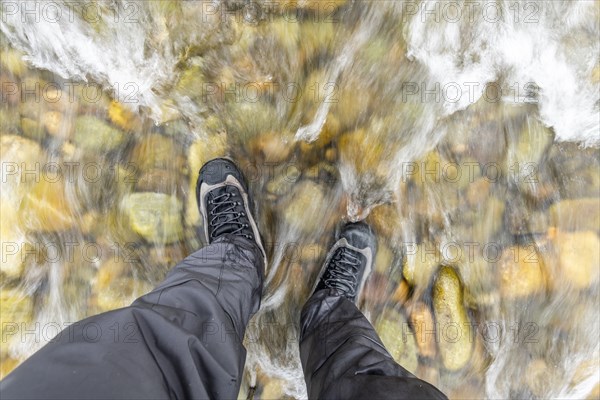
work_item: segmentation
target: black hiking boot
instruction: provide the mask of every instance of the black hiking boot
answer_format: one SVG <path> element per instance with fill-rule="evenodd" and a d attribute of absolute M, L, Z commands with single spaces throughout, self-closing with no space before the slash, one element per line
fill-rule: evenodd
<path fill-rule="evenodd" d="M 264 269 L 267 265 L 266 255 L 256 223 L 251 213 L 251 202 L 248 195 L 247 187 L 242 173 L 231 160 L 223 158 L 216 158 L 204 164 L 200 171 L 196 187 L 196 196 L 200 214 L 202 215 L 206 239 L 209 244 L 223 235 L 228 234 L 240 236 L 255 242 L 261 250 L 264 260 Z"/>
<path fill-rule="evenodd" d="M 334 289 L 341 295 L 356 303 L 367 279 L 371 272 L 376 252 L 376 238 L 370 227 L 361 221 L 357 223 L 349 223 L 344 226 L 339 234 L 339 238 L 328 253 L 316 285 L 314 292 L 324 289 Z"/>

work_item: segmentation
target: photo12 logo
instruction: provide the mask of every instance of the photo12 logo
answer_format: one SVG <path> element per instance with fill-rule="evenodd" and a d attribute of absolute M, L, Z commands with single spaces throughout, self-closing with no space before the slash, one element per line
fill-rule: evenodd
<path fill-rule="evenodd" d="M 461 1 L 444 1 L 440 0 L 418 1 L 413 0 L 402 3 L 402 14 L 405 21 L 416 18 L 423 23 L 430 21 L 437 23 L 443 22 L 450 23 L 457 23 L 462 22 L 473 23 L 479 21 L 489 24 L 520 23 L 539 23 L 543 2 L 527 1 L 512 1 L 504 2 L 471 0 Z"/>
<path fill-rule="evenodd" d="M 140 3 L 134 2 L 104 2 L 70 1 L 59 2 L 55 1 L 2 1 L 0 7 L 0 20 L 4 23 L 17 20 L 24 24 L 39 23 L 50 23 L 54 24 L 69 23 L 73 23 L 78 20 L 82 20 L 89 23 L 97 23 L 103 20 L 115 22 L 130 23 L 140 23 L 141 7 Z"/>

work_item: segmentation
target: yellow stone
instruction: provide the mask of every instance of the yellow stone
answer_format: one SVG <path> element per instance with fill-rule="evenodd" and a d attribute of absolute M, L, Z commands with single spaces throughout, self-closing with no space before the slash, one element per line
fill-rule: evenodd
<path fill-rule="evenodd" d="M 23 54 L 16 50 L 11 49 L 2 51 L 0 57 L 0 62 L 3 68 L 1 69 L 5 69 L 13 75 L 17 77 L 21 77 L 27 70 L 27 65 L 23 59 Z"/>
<path fill-rule="evenodd" d="M 122 130 L 117 129 L 102 120 L 91 115 L 83 115 L 76 118 L 75 123 L 73 140 L 78 147 L 93 153 L 104 152 L 114 150 L 120 146 L 125 142 L 126 138 Z"/>
<path fill-rule="evenodd" d="M 16 289 L 6 288 L 0 289 L 0 329 L 1 333 L 0 350 L 0 359 L 8 355 L 9 349 L 12 343 L 19 343 L 22 339 L 22 330 L 28 328 L 28 323 L 32 320 L 33 306 L 33 300 L 31 296 Z"/>
<path fill-rule="evenodd" d="M 24 258 L 23 253 L 24 246 L 27 242 L 26 232 L 21 225 L 19 208 L 24 196 L 29 193 L 31 185 L 40 178 L 40 174 L 34 171 L 42 171 L 38 168 L 45 159 L 45 155 L 38 143 L 22 137 L 13 135 L 2 135 L 0 139 L 0 159 L 3 169 L 3 176 L 2 190 L 0 190 L 0 207 L 1 211 L 0 226 L 0 239 L 2 243 L 2 260 L 0 264 L 0 271 L 12 278 L 19 278 L 22 272 Z"/>
<path fill-rule="evenodd" d="M 134 112 L 129 109 L 123 104 L 117 101 L 112 101 L 109 106 L 108 111 L 108 115 L 111 122 L 122 129 L 126 131 L 136 132 L 141 130 L 142 122 L 139 116 Z"/>
<path fill-rule="evenodd" d="M 151 243 L 164 244 L 175 242 L 179 240 L 183 237 L 183 228 L 181 220 L 182 204 L 176 196 L 160 193 L 148 192 L 130 193 L 122 199 L 120 209 L 126 217 L 132 230 Z"/>
<path fill-rule="evenodd" d="M 19 365 L 19 361 L 9 357 L 5 358 L 3 357 L 1 362 L 0 360 L 0 380 L 4 379 L 7 375 Z"/>
<path fill-rule="evenodd" d="M 504 250 L 497 265 L 501 294 L 503 298 L 512 299 L 528 296 L 542 291 L 546 289 L 545 268 L 543 258 L 534 245 L 527 246 L 513 246 Z"/>
<path fill-rule="evenodd" d="M 93 285 L 93 290 L 92 305 L 98 308 L 99 312 L 108 311 L 130 305 L 135 299 L 151 291 L 153 287 L 147 282 L 140 281 L 132 278 L 129 275 L 133 266 L 129 263 L 125 261 L 125 254 L 122 258 L 111 257 L 102 263 L 94 280 Z"/>
<path fill-rule="evenodd" d="M 598 235 L 592 231 L 584 231 L 582 232 L 559 232 L 553 239 L 554 245 L 558 252 L 559 262 L 563 283 L 567 283 L 578 289 L 585 289 L 597 282 L 600 274 L 600 241 Z"/>
<path fill-rule="evenodd" d="M 433 290 L 433 308 L 437 324 L 436 336 L 442 363 L 447 370 L 454 371 L 462 369 L 470 360 L 473 349 L 473 343 L 474 335 L 463 301 L 462 285 L 456 272 L 451 267 L 442 267 L 436 278 Z"/>
<path fill-rule="evenodd" d="M 68 200 L 64 190 L 64 179 L 55 182 L 45 179 L 40 179 L 25 196 L 20 208 L 20 218 L 25 228 L 34 231 L 61 231 L 70 229 L 75 226 L 77 213 Z"/>
<path fill-rule="evenodd" d="M 386 145 L 384 141 L 376 140 L 377 138 L 370 135 L 363 129 L 359 129 L 352 132 L 342 135 L 338 142 L 338 148 L 341 160 L 355 167 L 358 173 L 365 173 L 371 171 L 375 171 L 383 160 L 383 156 L 386 150 Z"/>
<path fill-rule="evenodd" d="M 394 253 L 385 243 L 379 242 L 375 259 L 375 271 L 385 275 L 390 269 L 394 258 Z"/>

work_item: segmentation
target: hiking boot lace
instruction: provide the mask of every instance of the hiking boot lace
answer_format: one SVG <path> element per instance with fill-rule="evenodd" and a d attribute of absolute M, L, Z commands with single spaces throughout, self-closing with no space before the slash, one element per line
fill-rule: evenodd
<path fill-rule="evenodd" d="M 242 202 L 237 200 L 238 194 L 234 191 L 229 191 L 225 190 L 222 194 L 214 194 L 207 204 L 214 206 L 210 211 L 210 219 L 209 223 L 212 228 L 211 237 L 213 239 L 220 235 L 228 233 L 241 235 L 253 241 L 253 236 L 242 232 L 249 227 L 245 211 L 239 211 L 239 207 L 242 207 Z"/>
<path fill-rule="evenodd" d="M 327 275 L 323 280 L 326 286 L 338 290 L 348 297 L 354 297 L 356 294 L 358 279 L 358 271 L 361 264 L 361 261 L 358 255 L 352 254 L 355 253 L 346 248 L 342 247 L 336 253 L 332 259 L 327 269 Z"/>

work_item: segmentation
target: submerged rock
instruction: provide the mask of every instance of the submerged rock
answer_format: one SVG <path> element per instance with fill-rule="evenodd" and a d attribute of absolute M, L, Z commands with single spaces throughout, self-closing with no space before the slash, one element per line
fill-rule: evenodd
<path fill-rule="evenodd" d="M 94 282 L 93 289 L 92 305 L 96 307 L 98 312 L 103 312 L 112 310 L 130 305 L 136 298 L 152 290 L 152 286 L 147 283 L 136 280 L 132 278 L 128 275 L 132 266 L 123 260 L 118 260 L 113 256 L 103 263 L 99 269 Z"/>
<path fill-rule="evenodd" d="M 125 142 L 126 136 L 122 131 L 111 126 L 105 122 L 93 116 L 84 115 L 79 117 L 75 120 L 74 135 L 73 139 L 75 144 L 87 151 L 93 152 L 106 151 L 110 151 L 119 148 Z"/>
<path fill-rule="evenodd" d="M 463 301 L 462 285 L 456 272 L 451 267 L 442 267 L 438 273 L 433 289 L 433 308 L 437 324 L 436 336 L 442 363 L 447 370 L 454 371 L 460 370 L 469 362 L 473 349 L 473 339 L 474 335 Z"/>
<path fill-rule="evenodd" d="M 141 172 L 146 172 L 154 169 L 158 169 L 178 171 L 182 169 L 185 163 L 184 159 L 180 154 L 172 138 L 157 134 L 150 134 L 141 139 L 135 146 L 132 151 L 131 160 L 137 170 Z"/>
<path fill-rule="evenodd" d="M 417 302 L 410 308 L 410 321 L 414 331 L 415 332 L 416 342 L 422 357 L 435 358 L 437 350 L 436 347 L 435 326 L 432 313 L 429 307 L 425 304 L 421 302 Z"/>
<path fill-rule="evenodd" d="M 51 136 L 62 139 L 67 139 L 71 137 L 72 133 L 72 126 L 71 121 L 67 118 L 65 118 L 63 114 L 57 111 L 50 111 L 42 114 L 41 119 L 42 123 L 46 130 Z"/>
<path fill-rule="evenodd" d="M 62 181 L 52 182 L 45 179 L 40 179 L 30 190 L 25 196 L 20 208 L 20 218 L 25 228 L 34 231 L 60 231 L 69 229 L 74 227 L 77 221 L 76 217 L 77 212 L 73 205 L 68 199 L 65 193 L 65 189 Z"/>
<path fill-rule="evenodd" d="M 22 137 L 13 135 L 2 135 L 0 139 L 0 160 L 2 164 L 2 190 L 0 190 L 0 207 L 1 211 L 0 226 L 0 237 L 2 241 L 2 260 L 0 264 L 0 271 L 11 278 L 19 278 L 22 271 L 24 256 L 24 247 L 26 240 L 25 231 L 21 225 L 19 209 L 23 198 L 28 192 L 31 186 L 40 175 L 36 172 L 31 172 L 39 170 L 38 166 L 45 160 L 45 155 L 38 143 Z"/>
<path fill-rule="evenodd" d="M 171 243 L 180 240 L 183 236 L 183 228 L 181 219 L 182 205 L 176 196 L 161 193 L 147 192 L 133 193 L 125 196 L 121 203 L 121 210 L 128 219 L 130 228 L 149 242 L 160 244 Z"/>
<path fill-rule="evenodd" d="M 550 224 L 558 229 L 568 231 L 580 231 L 591 230 L 598 231 L 600 227 L 600 198 L 582 198 L 578 199 L 571 199 L 563 200 L 552 205 L 549 210 L 550 218 Z"/>
<path fill-rule="evenodd" d="M 271 132 L 262 134 L 252 141 L 250 146 L 253 152 L 261 155 L 264 160 L 269 163 L 281 163 L 289 157 L 294 144 L 292 138 L 279 132 Z"/>
<path fill-rule="evenodd" d="M 39 144 L 34 141 L 15 135 L 2 135 L 0 138 L 0 155 L 3 165 L 3 184 L 19 185 L 20 183 L 31 182 L 39 179 L 41 175 L 37 172 L 41 170 L 40 164 L 45 162 L 45 154 Z M 24 173 L 24 172 L 36 171 L 31 173 Z"/>
<path fill-rule="evenodd" d="M 28 68 L 26 63 L 23 59 L 23 54 L 16 50 L 12 49 L 8 49 L 1 52 L 0 59 L 0 63 L 5 71 L 16 77 L 20 77 L 26 72 Z"/>
<path fill-rule="evenodd" d="M 497 265 L 500 288 L 502 297 L 508 299 L 514 299 L 531 295 L 545 290 L 546 286 L 545 268 L 543 259 L 536 246 L 532 244 L 528 246 L 512 246 L 504 250 Z"/>
<path fill-rule="evenodd" d="M 262 132 L 277 131 L 279 127 L 279 119 L 276 108 L 271 105 L 264 102 L 238 102 L 227 103 L 226 113 L 223 121 L 228 134 L 231 133 L 232 138 L 244 143 Z"/>
<path fill-rule="evenodd" d="M 287 167 L 282 169 L 279 174 L 278 174 L 266 184 L 266 189 L 269 194 L 276 198 L 288 194 L 293 188 L 296 183 L 300 177 L 301 172 L 293 164 Z"/>
<path fill-rule="evenodd" d="M 293 229 L 297 229 L 304 233 L 312 233 L 320 227 L 323 228 L 324 222 L 321 217 L 325 209 L 325 194 L 323 188 L 319 185 L 311 181 L 304 181 L 296 185 L 283 212 L 283 217 L 285 221 Z"/>
<path fill-rule="evenodd" d="M 391 269 L 392 263 L 394 259 L 394 253 L 386 243 L 379 241 L 378 243 L 374 266 L 375 271 L 381 274 L 387 274 L 385 273 Z"/>
<path fill-rule="evenodd" d="M 525 373 L 525 381 L 530 390 L 536 397 L 541 398 L 547 397 L 548 393 L 549 384 L 555 381 L 558 377 L 555 371 L 542 359 L 533 359 L 527 366 Z"/>
<path fill-rule="evenodd" d="M 442 259 L 437 247 L 432 242 L 425 242 L 417 245 L 409 244 L 406 249 L 406 254 L 403 265 L 403 276 L 410 285 L 424 288 L 428 286 L 431 279 Z"/>
<path fill-rule="evenodd" d="M 0 362 L 0 380 L 4 379 L 7 375 L 19 365 L 19 361 L 13 358 L 7 357 L 3 357 L 1 361 Z"/>
<path fill-rule="evenodd" d="M 17 134 L 19 130 L 20 115 L 17 109 L 13 108 L 8 108 L 0 107 L 0 135 L 4 136 L 8 134 Z"/>
<path fill-rule="evenodd" d="M 397 204 L 383 204 L 373 208 L 366 221 L 373 227 L 377 234 L 389 238 L 393 238 L 398 231 L 397 227 L 401 223 L 400 215 Z"/>
<path fill-rule="evenodd" d="M 334 24 L 330 23 L 320 23 L 311 19 L 309 19 L 300 25 L 300 56 L 303 62 L 308 62 L 320 55 L 333 52 L 335 48 L 336 30 Z M 325 83 L 325 79 L 320 82 Z M 309 91 L 305 93 L 308 95 Z"/>
<path fill-rule="evenodd" d="M 418 366 L 418 351 L 414 333 L 410 329 L 406 318 L 400 313 L 391 309 L 389 309 L 384 312 L 375 325 L 376 330 L 384 345 L 396 362 L 412 373 L 415 373 Z"/>
<path fill-rule="evenodd" d="M 542 234 L 546 232 L 548 228 L 548 216 L 546 212 L 539 210 L 532 210 L 522 201 L 516 200 L 511 202 L 510 207 L 506 208 L 505 213 L 505 222 L 507 227 L 511 234 L 515 235 L 538 234 Z"/>
<path fill-rule="evenodd" d="M 120 128 L 126 131 L 136 132 L 141 130 L 142 124 L 141 118 L 134 112 L 129 109 L 127 109 L 125 105 L 116 101 L 112 101 L 108 109 L 108 115 L 111 122 Z"/>
<path fill-rule="evenodd" d="M 155 192 L 169 194 L 180 194 L 179 188 L 177 184 L 178 173 L 162 169 L 152 169 L 143 173 L 136 182 L 135 189 L 139 192 Z"/>
<path fill-rule="evenodd" d="M 600 240 L 595 231 L 584 231 L 582 232 L 559 232 L 553 239 L 554 245 L 558 252 L 559 264 L 563 281 L 578 289 L 584 289 L 591 286 L 598 281 L 600 274 Z"/>
<path fill-rule="evenodd" d="M 33 297 L 19 290 L 5 287 L 0 290 L 0 328 L 2 339 L 0 343 L 0 358 L 3 359 L 9 355 L 9 350 L 12 343 L 19 343 L 22 339 L 22 329 L 26 329 L 28 323 L 31 321 L 33 313 Z"/>
<path fill-rule="evenodd" d="M 552 130 L 544 125 L 538 119 L 528 116 L 517 138 L 513 141 L 509 141 L 507 160 L 508 167 L 511 168 L 520 175 L 526 174 L 531 170 L 525 167 L 529 166 L 533 166 L 537 168 L 543 155 L 544 155 L 552 144 L 554 137 Z M 517 176 L 518 180 L 526 178 L 528 176 Z"/>
<path fill-rule="evenodd" d="M 353 166 L 358 174 L 375 173 L 380 172 L 380 176 L 388 176 L 391 166 L 391 157 L 392 151 L 384 140 L 377 135 L 371 134 L 363 129 L 359 129 L 352 132 L 342 135 L 338 142 L 338 150 L 340 154 L 340 159 Z"/>
<path fill-rule="evenodd" d="M 38 121 L 27 117 L 22 117 L 20 123 L 21 131 L 24 136 L 33 140 L 37 141 L 41 141 L 46 137 L 46 133 L 42 124 Z"/>

